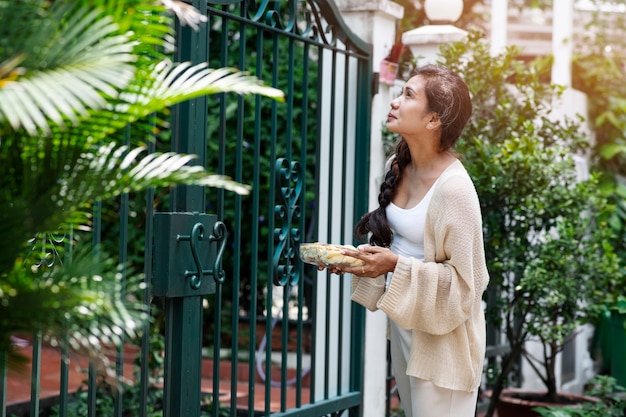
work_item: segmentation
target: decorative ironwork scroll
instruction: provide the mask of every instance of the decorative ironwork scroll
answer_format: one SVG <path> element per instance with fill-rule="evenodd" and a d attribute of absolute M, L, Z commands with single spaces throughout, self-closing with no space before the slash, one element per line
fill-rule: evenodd
<path fill-rule="evenodd" d="M 31 246 L 30 253 L 28 259 L 33 261 L 31 267 L 34 271 L 44 267 L 51 268 L 57 264 L 61 265 L 63 264 L 66 247 L 66 240 L 68 236 L 66 234 L 44 233 L 39 233 L 28 241 Z"/>
<path fill-rule="evenodd" d="M 224 15 L 227 11 L 217 9 L 216 6 L 229 7 L 230 13 L 236 14 L 237 10 L 242 11 L 248 21 L 270 27 L 284 34 L 290 34 L 301 39 L 306 39 L 310 42 L 333 47 L 339 47 L 339 42 L 343 43 L 345 50 L 357 54 L 368 53 L 368 46 L 349 35 L 349 30 L 342 21 L 336 18 L 339 14 L 335 4 L 331 1 L 325 0 L 288 0 L 284 1 L 266 0 L 209 0 L 208 4 L 213 14 L 218 15 Z"/>
<path fill-rule="evenodd" d="M 302 168 L 299 162 L 290 162 L 285 158 L 279 158 L 276 163 L 277 184 L 282 204 L 275 205 L 275 213 L 279 220 L 283 219 L 282 224 L 274 229 L 274 236 L 276 243 L 273 260 L 274 266 L 274 284 L 284 286 L 297 284 L 299 280 L 299 269 L 295 264 L 295 260 L 300 237 L 299 221 L 301 213 L 299 202 L 304 180 Z"/>

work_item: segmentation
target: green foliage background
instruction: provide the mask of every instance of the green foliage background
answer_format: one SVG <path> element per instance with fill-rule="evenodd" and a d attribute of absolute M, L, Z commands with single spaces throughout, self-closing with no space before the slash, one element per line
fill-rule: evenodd
<path fill-rule="evenodd" d="M 591 143 L 581 117 L 562 120 L 553 116 L 553 111 L 559 104 L 561 88 L 545 82 L 549 61 L 539 60 L 527 63 L 518 58 L 519 51 L 512 47 L 492 58 L 480 32 L 471 32 L 468 44 L 458 43 L 442 47 L 442 62 L 464 76 L 473 96 L 475 111 L 457 149 L 475 182 L 483 213 L 487 261 L 491 279 L 487 295 L 489 324 L 504 331 L 510 350 L 497 370 L 489 412 L 493 412 L 500 390 L 507 385 L 510 373 L 520 357 L 524 356 L 546 386 L 549 396 L 557 395 L 556 357 L 578 326 L 596 321 L 607 304 L 614 304 L 625 288 L 624 259 L 619 258 L 612 243 L 616 237 L 615 230 L 605 227 L 616 210 L 598 185 L 598 175 L 592 172 L 589 178 L 579 178 L 573 156 L 588 157 Z M 536 357 L 524 347 L 528 340 L 539 340 L 544 346 L 543 356 Z"/>

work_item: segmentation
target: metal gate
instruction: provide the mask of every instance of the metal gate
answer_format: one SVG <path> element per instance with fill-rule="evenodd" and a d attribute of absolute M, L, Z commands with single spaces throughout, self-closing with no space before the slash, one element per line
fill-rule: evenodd
<path fill-rule="evenodd" d="M 183 42 L 185 50 L 206 52 L 210 67 L 233 66 L 249 72 L 287 93 L 283 104 L 258 97 L 211 96 L 208 102 L 208 143 L 207 166 L 253 187 L 250 196 L 242 197 L 223 192 L 208 192 L 206 211 L 215 213 L 229 228 L 228 244 L 222 261 L 226 279 L 206 301 L 205 318 L 209 333 L 204 335 L 214 364 L 213 392 L 219 391 L 230 400 L 221 406 L 248 415 L 287 415 L 310 416 L 359 414 L 361 398 L 364 312 L 350 302 L 349 279 L 318 272 L 314 266 L 303 265 L 298 258 L 298 243 L 309 241 L 352 243 L 354 222 L 367 209 L 367 190 L 372 69 L 370 47 L 349 32 L 332 1 L 209 1 L 206 44 L 196 46 Z"/>

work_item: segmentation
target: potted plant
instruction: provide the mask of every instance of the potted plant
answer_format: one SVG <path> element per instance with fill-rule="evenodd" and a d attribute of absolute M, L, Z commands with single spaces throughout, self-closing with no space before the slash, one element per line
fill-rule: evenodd
<path fill-rule="evenodd" d="M 405 48 L 401 41 L 396 41 L 388 55 L 381 61 L 380 66 L 380 70 L 379 77 L 381 82 L 391 85 L 393 85 L 397 76 L 398 70 L 400 66 L 400 61 L 403 56 L 405 49 L 408 50 L 409 49 Z"/>
<path fill-rule="evenodd" d="M 617 384 L 617 380 L 612 377 L 604 375 L 598 375 L 590 381 L 586 389 L 586 394 L 598 399 L 598 401 L 584 403 L 580 408 L 562 407 L 539 407 L 534 410 L 543 417 L 623 417 L 626 409 L 626 397 L 624 397 L 625 388 Z"/>
<path fill-rule="evenodd" d="M 611 208 L 598 190 L 596 177 L 579 178 L 573 156 L 582 154 L 588 147 L 589 139 L 584 133 L 581 120 L 557 120 L 550 115 L 562 89 L 549 83 L 549 61 L 535 61 L 529 64 L 517 58 L 518 51 L 511 47 L 498 56 L 491 56 L 481 34 L 472 31 L 466 44 L 457 43 L 442 47 L 441 53 L 445 64 L 463 75 L 473 95 L 474 115 L 457 148 L 473 178 L 480 198 L 484 219 L 486 251 L 491 282 L 486 297 L 488 305 L 487 314 L 490 325 L 502 330 L 509 350 L 499 365 L 490 369 L 493 381 L 488 416 L 493 416 L 512 371 L 524 357 L 546 387 L 541 395 L 546 401 L 558 402 L 561 396 L 557 389 L 556 357 L 581 325 L 592 321 L 603 310 L 607 295 L 622 288 L 624 278 L 619 275 L 619 260 L 608 241 L 609 229 L 602 225 Z M 542 351 L 537 357 L 528 348 L 528 341 L 538 341 Z"/>

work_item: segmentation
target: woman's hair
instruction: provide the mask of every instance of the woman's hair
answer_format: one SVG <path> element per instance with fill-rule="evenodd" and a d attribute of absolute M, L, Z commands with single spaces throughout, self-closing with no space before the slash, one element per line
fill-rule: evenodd
<path fill-rule="evenodd" d="M 419 76 L 424 80 L 424 90 L 429 110 L 436 113 L 441 123 L 441 132 L 439 150 L 443 152 L 450 150 L 459 138 L 472 112 L 472 105 L 469 91 L 467 86 L 460 76 L 445 67 L 434 65 L 426 65 L 415 69 L 411 72 L 410 77 Z M 393 237 L 393 233 L 387 221 L 386 214 L 386 208 L 394 197 L 404 169 L 412 161 L 407 142 L 402 138 L 396 147 L 395 152 L 378 197 L 379 207 L 375 210 L 364 215 L 355 228 L 355 234 L 358 240 L 364 240 L 371 231 L 370 244 L 378 246 L 389 247 Z"/>

